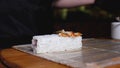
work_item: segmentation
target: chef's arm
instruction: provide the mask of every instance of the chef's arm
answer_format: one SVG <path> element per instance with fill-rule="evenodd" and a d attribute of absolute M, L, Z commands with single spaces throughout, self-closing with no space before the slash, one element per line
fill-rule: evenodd
<path fill-rule="evenodd" d="M 68 7 L 66 8 L 73 7 L 74 7 L 82 5 L 86 5 L 95 3 L 95 0 L 57 0 L 52 4 L 56 7 L 62 7 L 60 8 L 64 7 Z"/>

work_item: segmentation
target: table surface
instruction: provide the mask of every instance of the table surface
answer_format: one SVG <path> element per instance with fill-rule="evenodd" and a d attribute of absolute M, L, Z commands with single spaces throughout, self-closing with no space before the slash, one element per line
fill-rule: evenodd
<path fill-rule="evenodd" d="M 1 50 L 1 52 L 0 57 L 3 62 L 8 66 L 14 68 L 71 68 L 67 66 L 62 64 L 57 63 L 47 60 L 43 58 L 38 57 L 24 52 L 17 50 L 13 48 L 7 48 L 9 49 L 5 49 Z M 106 68 L 120 68 L 120 64 L 115 64 L 117 65 L 113 65 L 105 67 Z"/>
<path fill-rule="evenodd" d="M 5 49 L 1 51 L 1 58 L 4 63 L 10 67 L 15 68 L 69 68 L 69 67 L 64 65 L 49 61 L 43 58 L 38 57 L 25 53 L 12 48 L 8 48 L 10 49 Z"/>
<path fill-rule="evenodd" d="M 12 68 L 71 68 L 69 67 L 64 65 L 49 61 L 45 59 L 31 55 L 17 50 L 12 48 L 8 48 L 10 49 L 5 49 L 1 51 L 1 58 L 3 62 L 7 65 Z M 114 65 L 106 67 L 107 68 L 120 68 L 120 64 L 115 64 L 117 65 Z"/>

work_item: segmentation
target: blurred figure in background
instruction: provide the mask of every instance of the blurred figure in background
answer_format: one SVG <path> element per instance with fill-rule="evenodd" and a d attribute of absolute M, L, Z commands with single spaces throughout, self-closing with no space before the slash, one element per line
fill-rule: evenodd
<path fill-rule="evenodd" d="M 11 47 L 12 45 L 25 44 L 31 43 L 32 36 L 37 35 L 48 34 L 52 33 L 54 29 L 53 28 L 54 20 L 53 15 L 53 11 L 55 7 L 60 8 L 69 8 L 78 6 L 83 5 L 93 4 L 94 2 L 94 0 L 0 0 L 0 49 L 5 48 Z"/>
<path fill-rule="evenodd" d="M 116 16 L 119 15 L 120 17 L 120 0 L 96 0 L 94 4 L 92 4 L 100 8 L 109 12 L 109 13 L 116 14 Z"/>

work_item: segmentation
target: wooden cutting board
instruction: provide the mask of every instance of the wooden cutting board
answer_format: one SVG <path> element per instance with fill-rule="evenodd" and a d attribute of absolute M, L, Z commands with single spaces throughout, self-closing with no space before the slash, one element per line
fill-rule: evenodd
<path fill-rule="evenodd" d="M 81 49 L 65 52 L 48 53 L 44 54 L 36 54 L 32 53 L 32 51 L 30 47 L 30 44 L 24 45 L 20 45 L 19 47 L 19 45 L 12 47 L 15 49 L 6 49 L 1 52 L 1 56 L 4 61 L 8 63 L 8 65 L 13 66 L 18 66 L 26 68 L 28 67 L 29 68 L 35 68 L 33 67 L 38 68 L 36 67 L 41 68 L 41 67 L 44 68 L 67 68 L 71 67 L 76 68 L 105 68 L 105 67 L 107 68 L 108 66 L 112 66 L 116 64 L 120 64 L 120 42 L 118 41 L 111 40 L 95 39 L 88 39 L 83 41 L 83 45 L 82 49 Z M 116 65 L 119 67 L 120 67 L 120 65 Z M 113 68 L 115 67 L 116 68 L 115 65 Z"/>
<path fill-rule="evenodd" d="M 43 58 L 34 56 L 30 54 L 23 52 L 17 50 L 12 48 L 8 48 L 10 49 L 5 49 L 1 51 L 1 56 L 0 57 L 2 61 L 3 61 L 5 65 L 9 66 L 9 68 L 68 68 L 70 67 L 61 64 L 49 61 Z"/>

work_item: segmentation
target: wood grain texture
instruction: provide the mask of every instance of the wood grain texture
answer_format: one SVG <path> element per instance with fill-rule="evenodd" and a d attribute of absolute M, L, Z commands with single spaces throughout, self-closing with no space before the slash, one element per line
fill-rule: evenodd
<path fill-rule="evenodd" d="M 85 57 L 81 59 L 85 59 L 83 60 L 87 62 L 88 60 L 90 64 L 89 64 L 87 68 L 101 68 L 101 64 L 103 66 L 105 66 L 105 68 L 120 68 L 120 49 L 118 43 L 120 44 L 120 42 L 119 42 L 120 40 L 111 40 L 106 39 L 98 40 L 100 42 L 97 42 L 97 39 L 91 39 L 90 41 L 86 40 L 83 41 L 83 44 L 85 43 L 89 44 L 89 46 L 87 48 L 83 48 L 82 51 L 82 56 L 83 56 Z M 43 58 L 39 57 L 26 53 L 22 51 L 21 51 L 11 48 L 7 49 L 5 49 L 1 50 L 0 58 L 1 58 L 4 63 L 8 66 L 12 68 L 71 68 L 69 67 L 68 66 L 57 63 L 50 61 L 47 60 Z M 100 62 L 95 61 L 97 60 L 100 60 Z M 94 65 L 94 61 L 98 63 L 96 63 Z M 110 63 L 110 65 L 108 65 L 109 61 Z M 88 46 L 86 45 L 84 45 L 84 46 Z M 94 43 L 94 46 L 93 44 L 92 43 Z M 92 44 L 91 46 L 90 44 Z M 94 40 L 96 41 L 93 41 Z M 91 55 L 93 56 L 90 56 Z M 109 60 L 106 60 L 107 59 Z M 107 63 L 107 66 L 106 64 Z M 91 66 L 92 65 L 94 66 Z"/>
<path fill-rule="evenodd" d="M 9 66 L 9 67 L 16 68 L 71 68 L 69 67 L 64 65 L 49 61 L 45 59 L 31 55 L 20 51 L 18 51 L 14 49 L 10 48 L 11 49 L 5 49 L 1 51 L 1 58 L 5 64 Z"/>
<path fill-rule="evenodd" d="M 1 56 L 0 57 L 5 64 L 12 68 L 70 68 L 70 67 L 60 64 L 49 61 L 43 58 L 38 57 L 22 52 L 15 49 L 9 48 L 10 49 L 5 49 L 1 51 Z M 120 68 L 120 64 L 115 64 L 117 65 L 113 65 L 105 67 L 106 68 Z M 1 67 L 4 68 L 6 68 L 2 65 Z"/>

